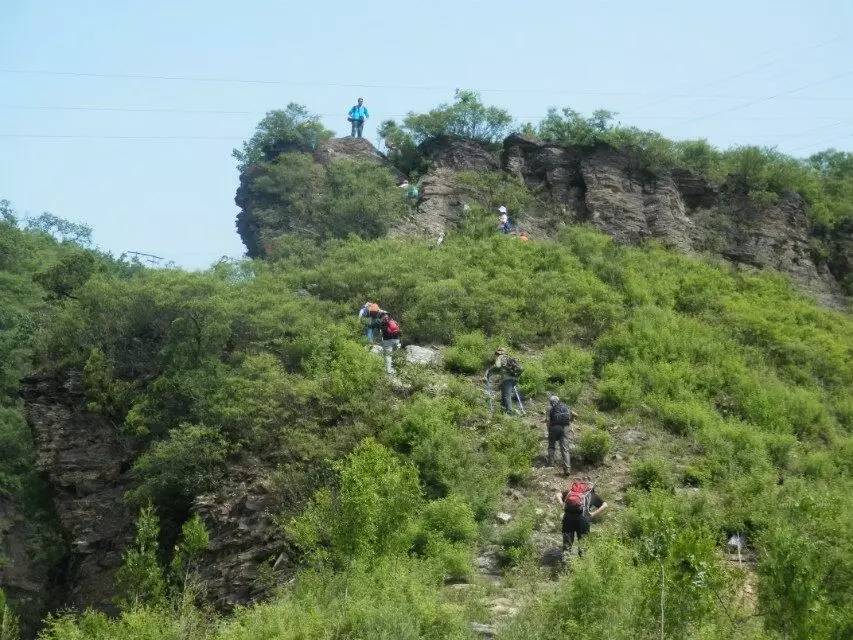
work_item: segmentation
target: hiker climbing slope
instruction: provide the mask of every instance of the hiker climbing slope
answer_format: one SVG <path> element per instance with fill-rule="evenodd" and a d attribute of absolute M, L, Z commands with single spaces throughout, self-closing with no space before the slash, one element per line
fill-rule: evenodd
<path fill-rule="evenodd" d="M 359 97 L 356 105 L 351 108 L 348 113 L 348 120 L 351 124 L 351 137 L 362 137 L 364 122 L 369 116 L 368 109 L 363 105 L 364 99 Z"/>
<path fill-rule="evenodd" d="M 511 220 L 509 219 L 507 207 L 502 205 L 498 208 L 499 214 L 499 219 L 498 230 L 502 233 L 506 234 L 510 234 L 513 230 L 513 226 Z"/>
<path fill-rule="evenodd" d="M 549 407 L 547 419 L 548 454 L 547 459 L 548 466 L 554 466 L 554 458 L 557 446 L 559 445 L 560 459 L 563 471 L 567 476 L 570 472 L 570 456 L 568 436 L 573 421 L 578 415 L 555 395 L 551 395 L 549 399 Z"/>
<path fill-rule="evenodd" d="M 382 312 L 379 320 L 378 327 L 380 334 L 383 353 L 386 371 L 389 375 L 395 374 L 392 359 L 393 351 L 401 346 L 400 338 L 401 336 L 401 330 L 399 324 L 394 320 L 390 314 L 386 312 Z"/>
<path fill-rule="evenodd" d="M 563 552 L 569 552 L 576 536 L 579 542 L 589 531 L 592 520 L 606 509 L 608 505 L 595 491 L 594 485 L 588 476 L 574 480 L 568 489 L 560 493 L 556 497 L 564 512 L 562 522 Z M 582 555 L 582 550 L 578 547 L 578 556 Z"/>
<path fill-rule="evenodd" d="M 379 327 L 380 318 L 383 312 L 377 303 L 371 302 L 367 302 L 359 309 L 359 318 L 365 325 L 365 335 L 370 343 L 374 343 L 374 337 Z"/>
<path fill-rule="evenodd" d="M 522 372 L 522 368 L 516 359 L 508 355 L 506 348 L 499 348 L 495 353 L 495 360 L 493 365 L 485 373 L 484 380 L 488 384 L 492 375 L 500 375 L 501 402 L 503 409 L 506 413 L 513 413 L 513 397 L 518 398 L 517 385 L 518 379 Z"/>

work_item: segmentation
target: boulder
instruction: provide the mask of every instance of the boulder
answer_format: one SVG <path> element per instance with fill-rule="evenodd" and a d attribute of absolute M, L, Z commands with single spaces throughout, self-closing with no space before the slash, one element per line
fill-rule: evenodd
<path fill-rule="evenodd" d="M 442 361 L 441 353 L 436 349 L 418 346 L 419 345 L 406 345 L 405 352 L 406 361 L 411 364 L 426 366 L 436 365 L 440 365 Z"/>

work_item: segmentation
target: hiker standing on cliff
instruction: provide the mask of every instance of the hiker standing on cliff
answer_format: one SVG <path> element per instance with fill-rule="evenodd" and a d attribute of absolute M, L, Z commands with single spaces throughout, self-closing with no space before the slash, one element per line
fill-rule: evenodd
<path fill-rule="evenodd" d="M 591 521 L 609 506 L 595 491 L 595 488 L 589 477 L 585 476 L 574 480 L 568 489 L 557 494 L 556 498 L 564 511 L 562 522 L 563 552 L 569 551 L 576 536 L 578 541 L 588 533 L 590 529 Z M 582 556 L 582 551 L 579 547 L 578 556 Z"/>
<path fill-rule="evenodd" d="M 496 374 L 500 375 L 501 403 L 505 412 L 510 414 L 514 412 L 513 403 L 513 396 L 517 393 L 516 388 L 518 379 L 522 372 L 522 368 L 516 359 L 508 355 L 506 348 L 499 348 L 495 353 L 495 362 L 485 373 L 484 380 L 488 384 L 490 377 Z"/>
<path fill-rule="evenodd" d="M 348 121 L 352 124 L 351 137 L 357 137 L 361 139 L 365 120 L 370 116 L 368 110 L 363 104 L 363 98 L 359 97 L 356 105 L 351 108 L 348 113 Z"/>
<path fill-rule="evenodd" d="M 568 433 L 571 429 L 572 422 L 578 415 L 555 395 L 551 395 L 549 399 L 549 408 L 547 420 L 547 435 L 548 439 L 547 462 L 548 466 L 554 466 L 554 459 L 557 445 L 559 445 L 560 455 L 560 460 L 565 476 L 570 474 L 570 455 L 568 439 Z"/>

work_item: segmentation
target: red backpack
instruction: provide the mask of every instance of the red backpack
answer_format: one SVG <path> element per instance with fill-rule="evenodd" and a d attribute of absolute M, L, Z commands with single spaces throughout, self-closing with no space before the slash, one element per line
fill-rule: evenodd
<path fill-rule="evenodd" d="M 578 513 L 584 514 L 588 513 L 591 496 L 593 487 L 589 484 L 584 482 L 573 482 L 566 495 L 565 502 L 565 506 L 569 509 Z"/>
<path fill-rule="evenodd" d="M 400 333 L 400 326 L 394 319 L 389 316 L 385 324 L 385 333 L 388 338 L 395 338 L 399 337 Z"/>

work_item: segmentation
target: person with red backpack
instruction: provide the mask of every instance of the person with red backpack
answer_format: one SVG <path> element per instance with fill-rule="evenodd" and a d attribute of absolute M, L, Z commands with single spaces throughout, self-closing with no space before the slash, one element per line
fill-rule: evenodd
<path fill-rule="evenodd" d="M 557 495 L 557 499 L 564 510 L 562 522 L 563 549 L 564 553 L 570 550 L 575 538 L 579 540 L 589 532 L 591 521 L 608 507 L 607 503 L 601 499 L 595 491 L 594 485 L 588 477 L 575 479 L 568 488 Z M 582 551 L 579 547 L 578 556 L 582 555 Z"/>
<path fill-rule="evenodd" d="M 379 318 L 378 328 L 380 333 L 381 340 L 381 344 L 385 361 L 386 372 L 392 376 L 395 372 L 392 360 L 392 355 L 394 350 L 400 348 L 401 344 L 400 340 L 401 334 L 400 324 L 387 312 L 382 312 Z"/>

